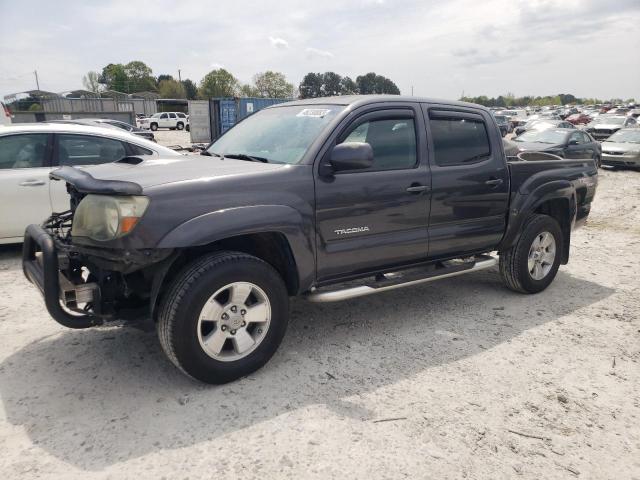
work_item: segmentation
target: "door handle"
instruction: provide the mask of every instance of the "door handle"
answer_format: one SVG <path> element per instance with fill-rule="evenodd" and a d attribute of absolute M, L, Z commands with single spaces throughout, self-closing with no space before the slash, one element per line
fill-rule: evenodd
<path fill-rule="evenodd" d="M 409 193 L 420 193 L 428 190 L 428 187 L 424 185 L 415 184 L 407 188 L 406 191 Z"/>
<path fill-rule="evenodd" d="M 485 180 L 485 184 L 491 186 L 498 186 L 504 183 L 502 179 L 491 179 L 486 181 Z"/>
<path fill-rule="evenodd" d="M 21 186 L 41 186 L 45 185 L 45 182 L 41 180 L 27 180 L 18 184 Z"/>

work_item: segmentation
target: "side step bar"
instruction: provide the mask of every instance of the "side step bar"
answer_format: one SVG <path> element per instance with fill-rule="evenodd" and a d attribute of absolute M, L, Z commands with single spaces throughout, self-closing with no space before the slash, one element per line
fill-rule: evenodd
<path fill-rule="evenodd" d="M 306 299 L 313 302 L 331 302 L 340 301 L 419 284 L 469 273 L 493 267 L 498 264 L 498 259 L 489 255 L 481 255 L 475 257 L 474 261 L 466 262 L 456 265 L 438 267 L 429 271 L 422 271 L 404 276 L 400 272 L 383 276 L 381 280 L 376 280 L 370 284 L 334 290 L 314 290 L 304 296 Z"/>

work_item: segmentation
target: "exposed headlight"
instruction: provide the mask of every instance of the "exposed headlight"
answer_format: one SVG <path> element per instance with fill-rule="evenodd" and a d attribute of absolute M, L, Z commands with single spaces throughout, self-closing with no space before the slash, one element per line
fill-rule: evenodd
<path fill-rule="evenodd" d="M 121 237 L 131 232 L 144 213 L 149 203 L 149 198 L 142 196 L 121 196 L 87 195 L 80 203 L 75 211 L 71 234 L 75 237 L 87 237 L 96 241 L 107 241 Z"/>

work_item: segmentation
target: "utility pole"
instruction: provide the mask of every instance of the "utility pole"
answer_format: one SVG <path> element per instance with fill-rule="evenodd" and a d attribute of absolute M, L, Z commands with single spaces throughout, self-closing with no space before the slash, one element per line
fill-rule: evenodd
<path fill-rule="evenodd" d="M 40 90 L 38 76 L 37 70 L 36 70 L 32 73 L 34 73 L 37 87 L 37 90 Z"/>
<path fill-rule="evenodd" d="M 181 71 L 179 68 L 178 71 L 179 82 L 181 82 Z"/>

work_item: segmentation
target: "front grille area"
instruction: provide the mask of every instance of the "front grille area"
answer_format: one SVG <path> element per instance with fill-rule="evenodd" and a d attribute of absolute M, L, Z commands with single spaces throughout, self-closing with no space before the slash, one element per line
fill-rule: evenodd
<path fill-rule="evenodd" d="M 603 150 L 603 154 L 612 155 L 624 155 L 624 152 L 616 151 L 607 151 Z"/>

